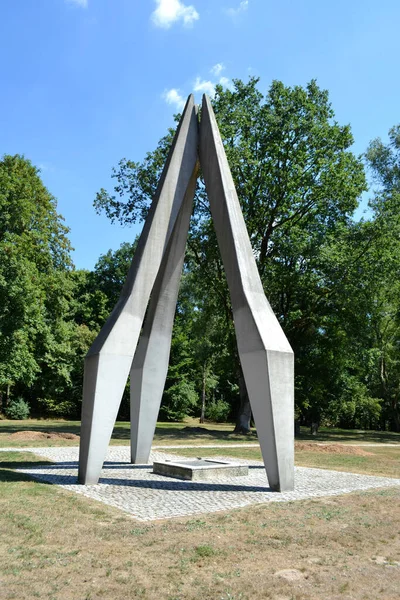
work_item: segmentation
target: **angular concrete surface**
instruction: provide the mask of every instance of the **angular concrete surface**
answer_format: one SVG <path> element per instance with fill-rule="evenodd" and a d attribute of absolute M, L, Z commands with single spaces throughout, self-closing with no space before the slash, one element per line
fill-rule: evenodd
<path fill-rule="evenodd" d="M 200 130 L 200 161 L 218 242 L 227 278 L 232 304 L 239 354 L 269 482 L 272 488 L 278 491 L 291 491 L 294 485 L 294 434 L 293 429 L 294 407 L 294 356 L 286 337 L 265 296 L 232 177 L 213 110 L 209 98 L 203 96 Z"/>
<path fill-rule="evenodd" d="M 133 362 L 130 374 L 131 398 L 131 459 L 134 464 L 148 462 L 168 369 L 173 325 L 189 227 L 197 178 L 197 169 L 189 183 L 183 204 L 178 217 L 153 290 L 146 319 Z"/>
<path fill-rule="evenodd" d="M 198 148 L 214 224 L 231 295 L 239 353 L 270 486 L 277 491 L 292 491 L 294 479 L 294 438 L 293 425 L 294 395 L 293 352 L 265 296 L 214 114 L 209 99 L 203 96 L 202 115 L 199 134 L 196 108 L 191 95 L 187 103 L 134 257 L 121 297 L 86 356 L 79 469 L 79 482 L 97 484 L 129 371 L 131 375 L 131 413 L 132 425 L 131 458 L 134 463 L 146 463 L 149 455 L 167 372 L 174 315 L 197 176 Z M 150 294 L 151 300 L 146 321 L 139 344 L 138 340 Z"/>
<path fill-rule="evenodd" d="M 152 290 L 187 190 L 196 168 L 198 139 L 198 121 L 193 95 L 188 100 L 145 224 L 120 298 L 107 321 L 89 351 L 85 360 L 79 471 L 79 482 L 84 483 L 97 483 L 101 470 L 135 352 L 150 294 Z"/>

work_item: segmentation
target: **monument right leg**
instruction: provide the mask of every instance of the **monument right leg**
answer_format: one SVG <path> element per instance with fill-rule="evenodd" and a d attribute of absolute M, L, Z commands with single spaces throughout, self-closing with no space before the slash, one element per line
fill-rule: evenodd
<path fill-rule="evenodd" d="M 263 457 L 270 486 L 277 491 L 293 490 L 294 481 L 294 433 L 293 429 L 294 407 L 294 395 L 293 352 L 275 315 L 266 299 L 222 141 L 210 101 L 204 95 L 202 108 L 200 130 L 200 160 L 217 237 L 225 269 L 230 292 L 239 353 L 250 401 L 254 416 Z"/>
<path fill-rule="evenodd" d="M 197 162 L 198 134 L 198 121 L 193 96 L 190 96 L 187 103 L 146 222 L 142 233 L 120 298 L 109 318 L 89 350 L 85 363 L 80 452 L 78 478 L 80 483 L 92 484 L 98 481 L 136 348 L 149 298 L 158 272 Z"/>

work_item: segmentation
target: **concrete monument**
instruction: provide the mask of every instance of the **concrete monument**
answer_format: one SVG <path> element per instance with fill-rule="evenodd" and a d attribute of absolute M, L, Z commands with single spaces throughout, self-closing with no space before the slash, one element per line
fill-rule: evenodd
<path fill-rule="evenodd" d="M 174 315 L 198 170 L 198 161 L 202 168 L 213 220 L 230 291 L 240 358 L 270 486 L 277 491 L 293 490 L 294 481 L 294 446 L 293 423 L 294 395 L 293 352 L 265 296 L 214 114 L 209 99 L 203 96 L 200 128 L 193 96 L 189 97 L 166 164 L 118 303 L 85 358 L 85 367 L 79 471 L 79 481 L 86 484 L 98 481 L 129 372 L 131 376 L 131 457 L 133 463 L 144 463 L 148 461 L 167 372 Z M 150 295 L 151 300 L 141 336 L 140 332 Z"/>

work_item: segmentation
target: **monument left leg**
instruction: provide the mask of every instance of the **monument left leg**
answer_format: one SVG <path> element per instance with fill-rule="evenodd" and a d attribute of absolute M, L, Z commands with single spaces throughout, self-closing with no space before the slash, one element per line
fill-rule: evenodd
<path fill-rule="evenodd" d="M 167 374 L 173 325 L 180 282 L 197 178 L 197 168 L 187 189 L 184 201 L 173 232 L 151 295 L 151 299 L 147 315 L 132 366 L 130 377 L 131 399 L 131 463 L 138 464 L 148 462 Z"/>
<path fill-rule="evenodd" d="M 86 484 L 92 484 L 98 481 L 117 414 L 136 348 L 150 294 L 152 289 L 188 187 L 197 163 L 198 129 L 197 112 L 194 103 L 194 99 L 191 95 L 188 100 L 154 199 L 142 233 L 120 298 L 109 318 L 91 347 L 85 360 L 80 453 L 79 460 L 79 482 Z"/>

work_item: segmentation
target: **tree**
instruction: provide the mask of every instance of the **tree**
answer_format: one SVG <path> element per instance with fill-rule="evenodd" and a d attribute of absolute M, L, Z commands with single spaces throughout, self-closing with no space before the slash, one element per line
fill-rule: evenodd
<path fill-rule="evenodd" d="M 366 159 L 378 187 L 370 203 L 370 207 L 373 213 L 373 222 L 370 226 L 374 233 L 374 286 L 370 292 L 374 299 L 373 307 L 370 312 L 373 325 L 373 375 L 370 379 L 370 386 L 382 401 L 382 423 L 384 428 L 388 422 L 390 428 L 400 432 L 400 311 L 400 286 L 399 282 L 400 268 L 400 124 L 389 130 L 389 143 L 385 145 L 379 138 L 371 142 L 366 153 Z"/>
<path fill-rule="evenodd" d="M 62 218 L 56 213 L 56 202 L 41 181 L 38 170 L 25 157 L 5 155 L 0 162 L 0 389 L 6 397 L 7 402 L 13 385 L 32 386 L 43 366 L 43 360 L 37 347 L 50 342 L 52 322 L 60 318 L 66 308 L 69 291 L 67 272 L 71 268 L 70 245 L 67 236 L 68 229 L 62 224 Z"/>
<path fill-rule="evenodd" d="M 92 289 L 102 293 L 107 299 L 107 306 L 109 313 L 113 309 L 119 297 L 127 276 L 132 259 L 137 246 L 138 237 L 133 243 L 126 242 L 121 244 L 119 249 L 114 252 L 110 249 L 105 255 L 101 255 L 95 266 L 94 271 L 91 276 Z"/>
<path fill-rule="evenodd" d="M 234 79 L 232 90 L 217 87 L 213 104 L 252 244 L 266 293 L 294 349 L 300 370 L 296 383 L 299 410 L 311 403 L 317 412 L 318 405 L 331 380 L 327 375 L 317 384 L 312 368 L 323 362 L 325 356 L 316 350 L 315 333 L 330 325 L 324 324 L 323 299 L 326 295 L 324 265 L 321 255 L 339 230 L 350 226 L 351 216 L 366 185 L 362 161 L 348 151 L 353 141 L 349 126 L 338 126 L 326 92 L 321 90 L 313 80 L 304 88 L 286 86 L 274 80 L 265 98 L 257 88 L 258 79 L 252 78 L 246 83 Z M 207 302 L 222 318 L 218 326 L 227 328 L 226 347 L 232 361 L 241 398 L 238 424 L 240 429 L 248 431 L 250 418 L 247 396 L 234 339 L 232 311 L 224 273 L 212 226 L 204 185 L 201 181 L 197 188 L 194 215 L 189 236 L 189 256 L 186 266 L 197 280 L 197 290 L 202 289 Z M 147 154 L 142 164 L 123 159 L 112 174 L 116 178 L 115 195 L 100 190 L 94 204 L 99 212 L 104 210 L 110 218 L 126 224 L 142 220 L 146 214 L 173 134 L 171 130 L 160 141 L 156 150 Z M 198 298 L 192 309 L 198 310 Z"/>

